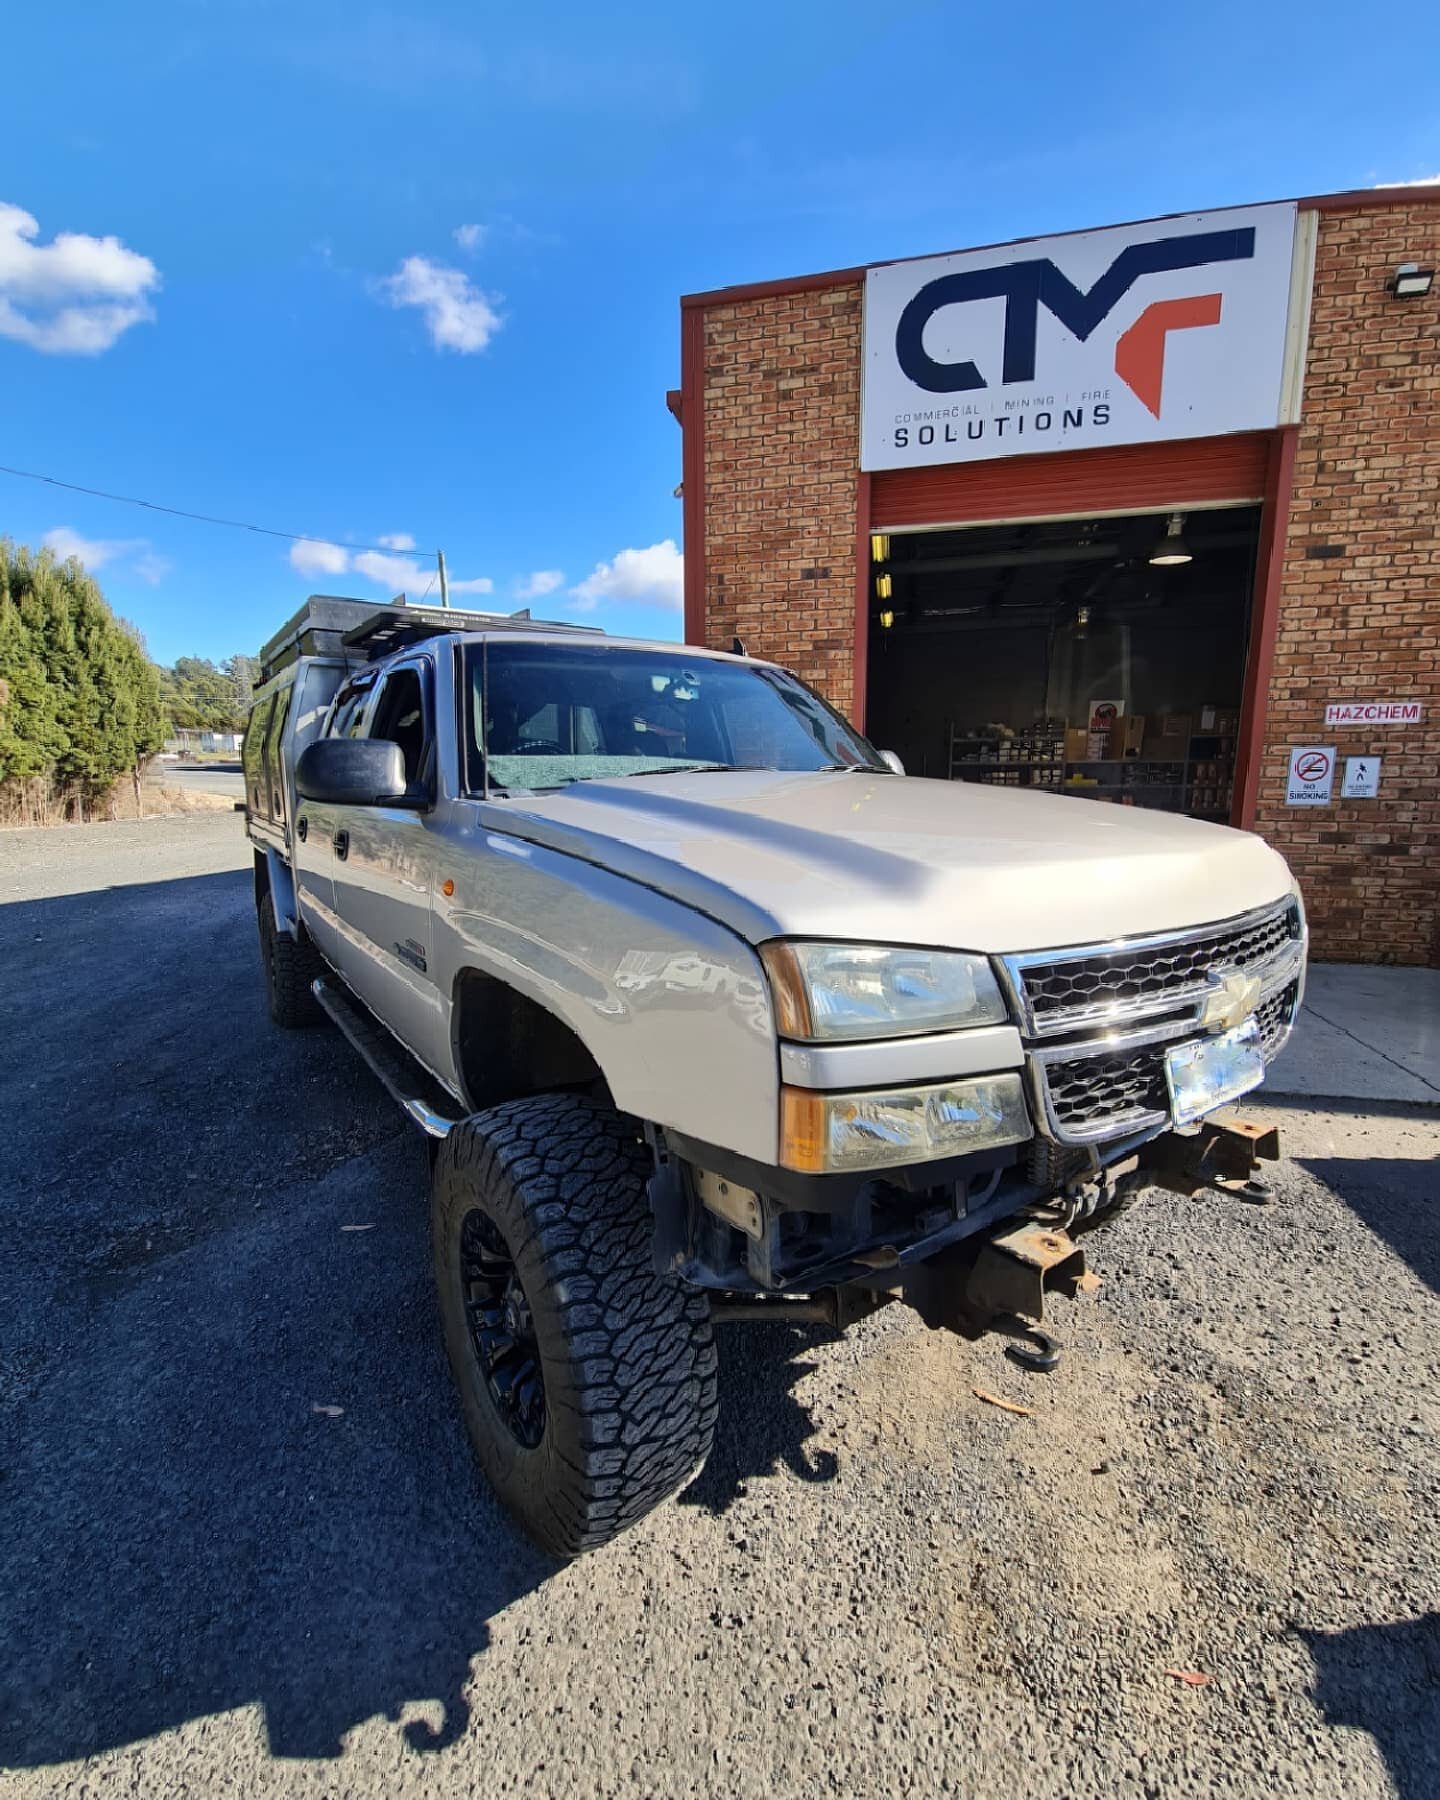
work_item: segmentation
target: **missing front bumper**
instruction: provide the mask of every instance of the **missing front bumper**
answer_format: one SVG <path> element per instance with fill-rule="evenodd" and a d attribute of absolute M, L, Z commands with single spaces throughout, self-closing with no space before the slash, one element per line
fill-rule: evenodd
<path fill-rule="evenodd" d="M 1217 1187 L 1226 1192 L 1254 1184 L 1262 1162 L 1276 1162 L 1281 1155 L 1278 1128 L 1255 1120 L 1235 1118 L 1205 1121 L 1193 1132 L 1169 1132 L 1153 1140 L 1142 1153 L 1139 1175 L 1145 1182 L 1188 1197 L 1208 1187 Z"/>

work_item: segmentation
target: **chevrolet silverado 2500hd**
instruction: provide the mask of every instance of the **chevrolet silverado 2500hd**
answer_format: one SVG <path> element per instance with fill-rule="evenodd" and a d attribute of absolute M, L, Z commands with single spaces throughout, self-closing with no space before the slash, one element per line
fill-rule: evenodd
<path fill-rule="evenodd" d="M 535 1539 L 561 1555 L 602 1544 L 680 1486 L 706 1457 L 716 1411 L 714 1320 L 791 1316 L 842 1325 L 891 1300 L 908 1302 L 935 1327 L 1039 1333 L 1045 1291 L 1078 1285 L 1084 1233 L 1149 1185 L 1180 1192 L 1250 1176 L 1267 1134 L 1210 1116 L 1257 1083 L 1286 1040 L 1302 994 L 1306 932 L 1299 892 L 1281 858 L 1254 836 L 1169 815 L 1037 793 L 906 778 L 799 680 L 763 661 L 530 621 L 314 597 L 266 648 L 243 756 L 268 1004 L 281 1026 L 333 1018 L 435 1145 L 432 1214 L 440 1313 L 467 1427 L 483 1471 Z"/>

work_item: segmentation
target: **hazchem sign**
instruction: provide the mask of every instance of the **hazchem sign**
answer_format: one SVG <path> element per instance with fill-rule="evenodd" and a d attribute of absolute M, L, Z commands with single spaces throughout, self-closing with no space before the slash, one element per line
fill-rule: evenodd
<path fill-rule="evenodd" d="M 1304 747 L 1291 749 L 1286 798 L 1287 805 L 1315 805 L 1328 803 L 1331 798 L 1335 766 L 1335 752 L 1333 748 Z"/>
<path fill-rule="evenodd" d="M 1296 212 L 1283 204 L 1200 214 L 871 268 L 866 277 L 863 353 L 861 468 L 884 469 L 1271 428 L 1281 422 Z"/>
<path fill-rule="evenodd" d="M 1327 704 L 1323 721 L 1327 725 L 1398 725 L 1418 723 L 1423 719 L 1423 703 L 1416 701 L 1356 701 Z"/>

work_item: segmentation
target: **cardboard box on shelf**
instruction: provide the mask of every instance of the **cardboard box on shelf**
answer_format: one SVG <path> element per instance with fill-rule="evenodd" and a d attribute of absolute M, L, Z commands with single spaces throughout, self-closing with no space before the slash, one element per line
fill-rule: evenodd
<path fill-rule="evenodd" d="M 1187 714 L 1157 714 L 1150 719 L 1144 734 L 1144 751 L 1146 755 L 1167 759 L 1180 759 L 1186 757 L 1192 726 L 1192 716 Z"/>
<path fill-rule="evenodd" d="M 1084 728 L 1071 728 L 1065 730 L 1065 757 L 1067 761 L 1082 761 L 1087 759 L 1089 754 L 1089 732 Z"/>
<path fill-rule="evenodd" d="M 1139 755 L 1145 736 L 1146 719 L 1144 715 L 1126 715 L 1119 720 L 1115 732 L 1112 736 L 1113 753 L 1123 757 Z"/>

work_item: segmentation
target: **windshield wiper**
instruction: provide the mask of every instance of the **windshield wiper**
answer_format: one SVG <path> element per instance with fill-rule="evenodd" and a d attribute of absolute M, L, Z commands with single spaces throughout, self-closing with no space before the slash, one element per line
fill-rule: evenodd
<path fill-rule="evenodd" d="M 652 776 L 669 775 L 697 772 L 733 772 L 732 766 L 711 762 L 695 762 L 674 764 L 630 771 L 622 771 L 597 777 L 584 777 L 580 779 L 611 780 L 630 780 Z"/>

